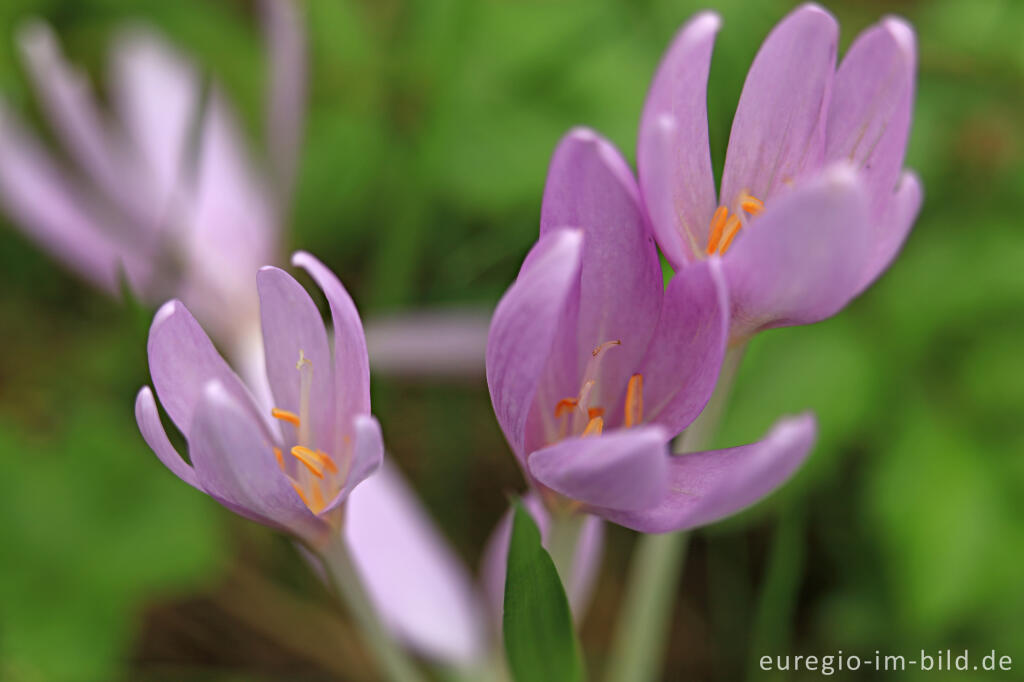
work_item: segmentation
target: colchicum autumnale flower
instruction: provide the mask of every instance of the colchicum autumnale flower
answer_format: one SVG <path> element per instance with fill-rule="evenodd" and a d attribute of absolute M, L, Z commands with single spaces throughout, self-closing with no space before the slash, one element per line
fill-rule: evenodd
<path fill-rule="evenodd" d="M 912 111 L 916 62 L 915 33 L 905 21 L 890 17 L 859 34 L 836 70 L 838 24 L 828 12 L 815 5 L 803 5 L 784 18 L 765 40 L 750 69 L 733 120 L 720 192 L 716 197 L 708 136 L 706 93 L 712 47 L 721 19 L 711 11 L 699 14 L 682 28 L 665 56 L 652 83 L 641 120 L 637 152 L 640 189 L 658 244 L 673 267 L 680 271 L 713 255 L 720 255 L 731 299 L 731 335 L 738 340 L 764 328 L 814 322 L 833 315 L 866 287 L 888 266 L 905 240 L 920 207 L 922 191 L 918 177 L 902 170 Z"/>
<path fill-rule="evenodd" d="M 760 442 L 726 450 L 670 456 L 667 442 L 686 428 L 705 406 L 715 385 L 728 339 L 728 296 L 718 257 L 701 260 L 679 271 L 666 287 L 632 173 L 614 147 L 589 130 L 574 130 L 561 143 L 553 156 L 544 196 L 539 239 L 493 316 L 487 351 L 487 379 L 497 418 L 527 477 L 553 513 L 585 511 L 642 532 L 664 532 L 710 523 L 753 503 L 785 481 L 807 455 L 815 437 L 815 422 L 809 414 L 782 421 Z"/>
<path fill-rule="evenodd" d="M 89 91 L 87 78 L 64 60 L 55 34 L 41 21 L 26 25 L 18 35 L 30 80 L 37 92 L 44 113 L 71 162 L 68 169 L 46 151 L 6 104 L 0 100 L 0 205 L 25 234 L 82 277 L 109 294 L 117 295 L 124 279 L 135 294 L 150 304 L 178 296 L 221 341 L 238 342 L 239 328 L 256 316 L 257 303 L 251 283 L 252 272 L 277 258 L 280 214 L 291 180 L 301 128 L 304 85 L 304 35 L 293 2 L 264 1 L 271 65 L 268 140 L 274 163 L 273 183 L 267 180 L 247 152 L 239 126 L 218 85 L 204 89 L 202 76 L 192 64 L 152 31 L 139 27 L 124 28 L 115 38 L 109 67 L 113 115 L 105 115 Z"/>
<path fill-rule="evenodd" d="M 379 425 L 370 413 L 369 370 L 363 329 L 354 304 L 336 276 L 309 254 L 295 253 L 292 264 L 304 268 L 325 293 L 333 318 L 333 345 L 316 306 L 304 288 L 283 270 L 264 266 L 257 276 L 268 382 L 275 406 L 265 410 L 216 351 L 208 336 L 180 301 L 170 301 L 157 312 L 150 330 L 148 352 L 153 385 L 166 412 L 187 441 L 190 465 L 176 452 L 162 427 L 152 391 L 146 386 L 137 394 L 136 415 L 143 437 L 163 463 L 180 478 L 244 517 L 291 532 L 316 548 L 341 527 L 341 506 L 355 486 L 377 469 L 382 461 L 383 447 Z"/>

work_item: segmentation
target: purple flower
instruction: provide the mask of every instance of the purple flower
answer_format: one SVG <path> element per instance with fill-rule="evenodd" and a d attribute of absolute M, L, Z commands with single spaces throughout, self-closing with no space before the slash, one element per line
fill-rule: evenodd
<path fill-rule="evenodd" d="M 341 521 L 340 507 L 354 487 L 380 466 L 383 450 L 380 427 L 370 413 L 368 360 L 361 322 L 352 300 L 336 277 L 311 255 L 300 252 L 293 255 L 293 264 L 305 269 L 325 293 L 333 317 L 333 348 L 316 305 L 302 286 L 284 271 L 273 267 L 262 267 L 257 277 L 267 377 L 276 407 L 263 409 L 220 355 L 194 318 L 180 301 L 167 302 L 156 314 L 150 330 L 148 350 L 153 385 L 166 412 L 187 441 L 190 465 L 175 451 L 162 427 L 152 391 L 144 386 L 136 400 L 136 415 L 143 437 L 165 465 L 187 483 L 209 494 L 224 506 L 253 520 L 291 532 L 317 547 Z"/>
<path fill-rule="evenodd" d="M 766 39 L 750 68 L 732 125 L 720 193 L 716 196 L 708 138 L 706 90 L 712 47 L 721 20 L 712 12 L 700 13 L 683 27 L 665 56 L 652 83 L 642 117 L 637 151 L 640 188 L 659 246 L 674 268 L 683 269 L 715 253 L 722 255 L 722 270 L 729 284 L 733 336 L 740 339 L 764 328 L 814 322 L 833 315 L 867 286 L 890 264 L 912 226 L 922 199 L 918 177 L 901 169 L 911 120 L 916 65 L 914 33 L 906 22 L 890 16 L 858 36 L 836 70 L 837 22 L 817 5 L 803 5 L 784 18 Z"/>
<path fill-rule="evenodd" d="M 589 130 L 575 130 L 564 139 L 553 156 L 544 196 L 539 240 L 527 256 L 518 277 L 496 309 L 490 330 L 486 361 L 488 383 L 497 418 L 529 481 L 552 510 L 585 510 L 641 531 L 661 532 L 710 522 L 748 505 L 774 489 L 791 474 L 806 455 L 814 439 L 814 421 L 809 415 L 785 421 L 759 443 L 729 450 L 672 457 L 666 445 L 702 411 L 715 385 L 728 339 L 728 299 L 718 257 L 697 261 L 678 272 L 666 288 L 631 171 L 614 147 Z"/>
<path fill-rule="evenodd" d="M 202 80 L 196 68 L 154 33 L 138 27 L 126 29 L 115 38 L 109 68 L 111 116 L 100 110 L 83 75 L 63 60 L 56 37 L 45 23 L 32 23 L 18 36 L 28 71 L 44 113 L 71 162 L 66 168 L 50 155 L 0 100 L 0 205 L 25 233 L 75 272 L 108 293 L 117 295 L 123 276 L 135 294 L 154 304 L 173 296 L 181 298 L 220 339 L 233 338 L 235 322 L 255 317 L 257 302 L 251 286 L 251 274 L 276 256 L 281 208 L 272 198 L 268 183 L 249 158 L 237 121 L 216 85 L 204 101 Z M 275 183 L 289 186 L 301 121 L 288 118 L 301 115 L 302 80 L 301 31 L 291 14 L 291 3 L 272 2 L 267 14 L 271 37 L 274 104 L 269 133 L 276 161 L 282 164 Z"/>

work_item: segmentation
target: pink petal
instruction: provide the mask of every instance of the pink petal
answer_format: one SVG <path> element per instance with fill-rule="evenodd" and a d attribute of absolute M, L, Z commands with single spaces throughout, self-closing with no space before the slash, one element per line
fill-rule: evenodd
<path fill-rule="evenodd" d="M 637 153 L 637 164 L 641 190 L 659 246 L 673 267 L 677 269 L 693 260 L 707 242 L 710 219 L 717 204 L 709 143 L 707 108 L 707 84 L 713 44 L 721 23 L 719 16 L 712 12 L 701 12 L 686 23 L 677 35 L 663 58 L 649 90 L 640 125 Z"/>
<path fill-rule="evenodd" d="M 923 190 L 920 181 L 914 172 L 904 172 L 895 193 L 891 195 L 879 218 L 871 222 L 872 234 L 870 256 L 863 273 L 858 291 L 862 290 L 875 280 L 891 263 L 903 245 L 918 215 L 923 197 Z"/>
<path fill-rule="evenodd" d="M 608 520 L 644 533 L 656 533 L 683 530 L 709 524 L 733 514 L 753 504 L 779 487 L 795 472 L 809 453 L 816 438 L 816 424 L 813 415 L 806 414 L 782 420 L 759 442 L 729 449 L 672 456 L 668 474 L 670 491 L 660 503 L 642 511 L 601 511 Z"/>
<path fill-rule="evenodd" d="M 135 412 L 137 423 L 145 441 L 164 465 L 183 481 L 196 488 L 200 488 L 193 466 L 184 461 L 169 440 L 163 427 L 152 391 L 148 386 L 142 388 L 138 393 L 135 405 Z"/>

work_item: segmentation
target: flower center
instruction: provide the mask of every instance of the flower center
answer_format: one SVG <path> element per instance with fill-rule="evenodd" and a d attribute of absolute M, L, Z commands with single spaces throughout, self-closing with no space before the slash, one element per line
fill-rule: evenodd
<path fill-rule="evenodd" d="M 740 196 L 738 204 L 739 208 L 730 215 L 728 208 L 723 205 L 718 207 L 711 220 L 708 243 L 706 252 L 709 256 L 717 252 L 720 255 L 724 255 L 727 251 L 736 235 L 749 219 L 755 217 L 764 210 L 764 202 L 743 191 Z"/>
<path fill-rule="evenodd" d="M 291 425 L 295 431 L 297 444 L 289 450 L 292 459 L 286 460 L 280 448 L 274 447 L 274 453 L 280 468 L 288 477 L 294 489 L 312 513 L 317 514 L 325 508 L 328 500 L 336 495 L 347 476 L 347 470 L 341 473 L 335 461 L 326 452 L 313 447 L 311 433 L 311 395 L 313 372 L 313 364 L 300 349 L 299 358 L 296 368 L 300 373 L 300 414 L 274 407 L 270 414 L 275 418 Z"/>
<path fill-rule="evenodd" d="M 605 408 L 590 404 L 590 397 L 596 381 L 597 372 L 602 358 L 607 350 L 621 345 L 621 341 L 616 340 L 603 343 L 595 348 L 585 370 L 582 385 L 579 392 L 576 396 L 561 399 L 554 407 L 554 418 L 560 421 L 560 439 L 570 436 L 590 436 L 599 435 L 603 432 Z M 643 416 L 643 402 L 642 397 L 643 375 L 634 373 L 627 384 L 624 412 L 624 426 L 628 428 L 641 423 Z"/>

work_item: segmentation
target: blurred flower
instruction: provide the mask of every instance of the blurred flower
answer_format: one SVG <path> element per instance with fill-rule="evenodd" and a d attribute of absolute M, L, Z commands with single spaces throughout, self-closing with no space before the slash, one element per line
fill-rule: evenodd
<path fill-rule="evenodd" d="M 914 96 L 916 53 L 914 32 L 904 20 L 890 17 L 859 35 L 836 70 L 838 26 L 833 17 L 817 5 L 803 5 L 782 20 L 765 40 L 749 71 L 733 121 L 720 192 L 716 199 L 708 136 L 706 90 L 713 41 L 721 22 L 715 13 L 702 12 L 684 26 L 669 49 L 651 85 L 641 121 L 637 153 L 640 187 L 659 246 L 674 268 L 681 270 L 714 254 L 722 255 L 722 269 L 729 284 L 733 337 L 741 338 L 768 327 L 816 322 L 835 313 L 876 278 L 894 258 L 913 223 L 921 203 L 921 185 L 915 174 L 902 170 Z M 849 165 L 832 169 L 821 178 L 821 171 L 838 163 Z"/>
<path fill-rule="evenodd" d="M 0 105 L 0 204 L 24 232 L 78 274 L 110 294 L 118 294 L 123 277 L 134 293 L 151 304 L 175 296 L 183 300 L 219 339 L 235 343 L 245 322 L 256 318 L 257 301 L 251 283 L 252 272 L 276 258 L 282 203 L 291 184 L 301 127 L 304 90 L 304 39 L 291 2 L 266 0 L 267 30 L 270 38 L 272 83 L 268 131 L 278 193 L 270 193 L 268 183 L 247 153 L 238 124 L 218 86 L 206 87 L 194 66 L 153 32 L 135 26 L 117 34 L 111 54 L 109 74 L 113 115 L 103 114 L 89 91 L 85 76 L 65 62 L 50 27 L 38 22 L 27 26 L 18 34 L 28 72 L 58 142 L 71 163 L 67 167 L 47 153 L 2 101 Z"/>
<path fill-rule="evenodd" d="M 422 310 L 367 320 L 366 333 L 371 365 L 374 370 L 397 375 L 421 377 L 451 376 L 476 378 L 483 374 L 485 353 L 490 312 L 466 308 Z"/>
<path fill-rule="evenodd" d="M 327 296 L 333 319 L 333 350 L 317 307 L 304 288 L 283 270 L 264 266 L 257 276 L 268 382 L 276 405 L 267 413 L 223 359 L 186 307 L 178 301 L 167 302 L 156 314 L 149 334 L 148 351 L 153 383 L 162 405 L 188 443 L 190 465 L 173 448 L 162 426 L 151 389 L 144 387 L 136 400 L 136 415 L 143 437 L 165 465 L 182 480 L 207 493 L 229 509 L 259 522 L 289 531 L 318 547 L 342 521 L 340 507 L 354 487 L 380 466 L 383 450 L 380 427 L 370 413 L 369 369 L 361 322 L 352 300 L 336 277 L 310 254 L 296 252 L 292 263 L 305 269 Z"/>
<path fill-rule="evenodd" d="M 718 257 L 702 260 L 680 270 L 665 289 L 656 250 L 648 231 L 636 184 L 627 165 L 614 147 L 589 130 L 575 130 L 564 139 L 554 154 L 546 184 L 539 240 L 527 256 L 518 278 L 498 305 L 491 326 L 486 359 L 488 384 L 497 418 L 530 483 L 553 512 L 587 511 L 643 532 L 665 532 L 711 522 L 755 502 L 787 479 L 807 454 L 814 440 L 814 419 L 807 415 L 784 421 L 761 442 L 739 448 L 672 457 L 666 443 L 686 428 L 703 409 L 715 387 L 728 337 L 728 300 Z"/>

